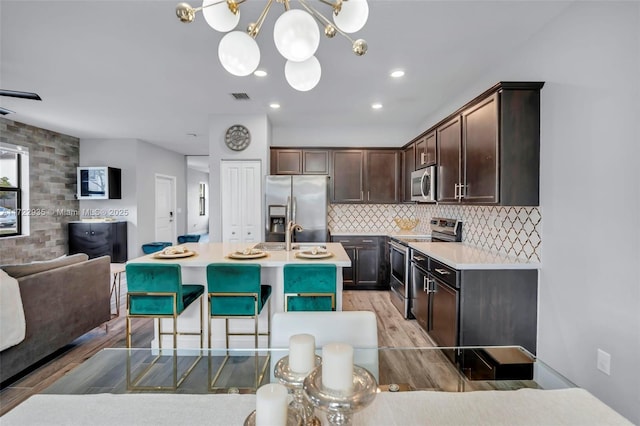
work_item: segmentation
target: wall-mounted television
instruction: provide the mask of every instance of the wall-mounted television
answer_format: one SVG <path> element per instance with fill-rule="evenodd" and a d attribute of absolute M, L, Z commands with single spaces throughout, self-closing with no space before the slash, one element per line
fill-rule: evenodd
<path fill-rule="evenodd" d="M 81 200 L 96 199 L 121 199 L 121 169 L 108 167 L 77 167 L 77 198 Z"/>

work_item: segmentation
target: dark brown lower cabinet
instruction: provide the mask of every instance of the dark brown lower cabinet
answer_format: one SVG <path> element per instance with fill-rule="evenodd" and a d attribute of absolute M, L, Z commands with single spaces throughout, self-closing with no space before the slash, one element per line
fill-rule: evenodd
<path fill-rule="evenodd" d="M 348 268 L 343 268 L 343 288 L 346 290 L 384 290 L 388 289 L 388 256 L 385 242 L 387 237 L 377 236 L 332 236 L 332 242 L 341 243 L 347 254 L 351 260 L 352 266 Z"/>
<path fill-rule="evenodd" d="M 119 221 L 117 222 L 106 222 L 102 223 L 92 222 L 72 222 L 68 223 L 69 254 L 83 253 L 87 254 L 90 258 L 94 258 L 106 255 L 111 256 L 111 263 L 122 263 L 128 261 L 127 248 L 127 221 Z"/>

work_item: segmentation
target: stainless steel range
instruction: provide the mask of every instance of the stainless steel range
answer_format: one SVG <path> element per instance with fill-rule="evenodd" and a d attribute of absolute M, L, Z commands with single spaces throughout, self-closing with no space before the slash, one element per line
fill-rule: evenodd
<path fill-rule="evenodd" d="M 413 319 L 411 303 L 412 302 L 411 283 L 410 249 L 408 244 L 411 242 L 460 242 L 462 235 L 462 223 L 459 219 L 436 218 L 432 218 L 430 222 L 432 231 L 431 236 L 394 236 L 390 237 L 389 247 L 390 259 L 390 298 L 392 302 L 404 317 L 406 319 Z"/>

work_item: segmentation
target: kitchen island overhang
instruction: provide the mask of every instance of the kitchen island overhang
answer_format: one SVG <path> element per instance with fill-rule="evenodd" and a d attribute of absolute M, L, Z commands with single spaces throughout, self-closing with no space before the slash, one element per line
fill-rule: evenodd
<path fill-rule="evenodd" d="M 301 250 L 287 251 L 283 250 L 268 251 L 266 256 L 260 258 L 239 260 L 229 258 L 229 254 L 252 248 L 256 243 L 187 243 L 180 245 L 197 254 L 189 257 L 168 259 L 155 258 L 155 253 L 130 260 L 127 264 L 138 263 L 160 263 L 177 264 L 181 266 L 183 284 L 199 284 L 205 287 L 203 306 L 204 324 L 204 336 L 208 333 L 208 315 L 206 266 L 211 263 L 259 264 L 261 268 L 261 283 L 272 286 L 270 301 L 271 305 L 270 310 L 271 314 L 284 311 L 284 266 L 290 264 L 331 264 L 336 266 L 336 311 L 342 310 L 342 291 L 343 287 L 342 268 L 351 266 L 351 261 L 340 243 L 321 243 L 332 256 L 324 259 L 303 259 L 295 255 Z M 200 323 L 200 303 L 194 303 L 178 317 L 178 332 L 198 332 Z M 212 348 L 225 348 L 224 319 L 219 319 L 211 320 Z M 229 330 L 235 332 L 253 332 L 254 322 L 250 319 L 231 319 L 229 323 Z M 252 336 L 230 336 L 230 348 L 254 348 L 254 340 Z M 198 336 L 188 335 L 179 335 L 177 341 L 178 348 L 199 348 L 200 340 Z M 267 332 L 267 316 L 269 311 L 266 306 L 260 314 L 259 325 L 261 333 Z M 159 345 L 157 320 L 154 324 L 154 338 L 150 345 L 156 349 Z M 172 330 L 173 324 L 170 319 L 161 319 L 163 332 Z M 172 337 L 164 335 L 161 348 L 173 348 Z M 267 336 L 260 336 L 260 347 L 267 347 Z M 207 346 L 207 338 L 203 344 Z"/>

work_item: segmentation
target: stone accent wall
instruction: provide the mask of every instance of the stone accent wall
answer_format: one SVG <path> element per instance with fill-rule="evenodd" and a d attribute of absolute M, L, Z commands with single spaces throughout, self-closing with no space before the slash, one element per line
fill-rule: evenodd
<path fill-rule="evenodd" d="M 79 139 L 69 136 L 5 119 L 0 117 L 0 141 L 10 144 L 24 146 L 29 149 L 29 170 L 30 182 L 29 195 L 30 209 L 43 209 L 48 214 L 30 217 L 30 235 L 16 237 L 0 238 L 0 264 L 28 262 L 38 260 L 45 260 L 61 256 L 67 253 L 67 223 L 72 220 L 78 220 L 79 203 L 76 199 L 76 169 L 79 164 Z"/>

